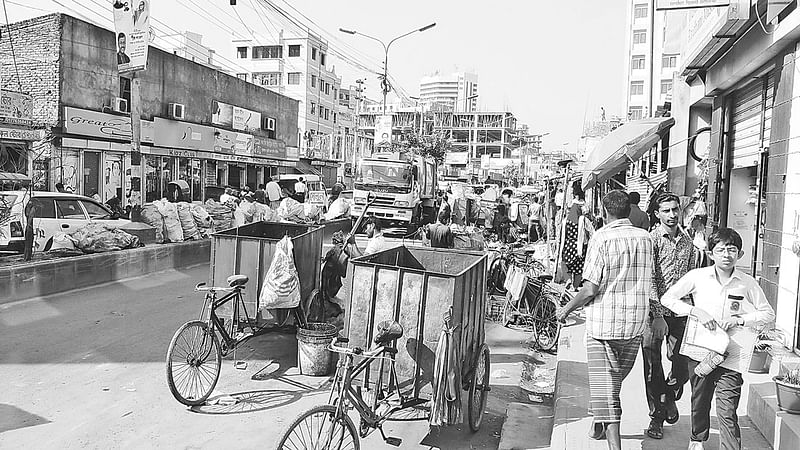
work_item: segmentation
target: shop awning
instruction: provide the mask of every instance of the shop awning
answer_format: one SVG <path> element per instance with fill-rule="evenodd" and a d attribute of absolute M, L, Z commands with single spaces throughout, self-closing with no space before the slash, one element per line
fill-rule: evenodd
<path fill-rule="evenodd" d="M 295 168 L 301 173 L 301 174 L 323 176 L 321 172 L 315 168 L 306 160 L 301 159 L 297 161 Z"/>
<path fill-rule="evenodd" d="M 9 172 L 0 172 L 0 181 L 23 182 L 30 182 L 30 177 L 24 174 L 15 173 Z"/>
<path fill-rule="evenodd" d="M 658 142 L 675 122 L 673 118 L 660 117 L 628 122 L 608 134 L 591 153 L 583 169 L 582 187 L 587 190 L 596 183 L 605 181 L 627 167 L 631 161 L 636 161 L 654 145 Z"/>

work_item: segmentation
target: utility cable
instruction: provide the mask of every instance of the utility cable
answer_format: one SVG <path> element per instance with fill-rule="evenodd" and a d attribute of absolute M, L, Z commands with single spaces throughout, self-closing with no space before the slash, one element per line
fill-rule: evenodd
<path fill-rule="evenodd" d="M 6 4 L 6 0 L 3 0 L 3 7 L 7 30 L 9 35 L 9 39 L 12 56 L 13 63 L 17 79 L 18 89 L 19 92 L 22 92 L 21 79 L 19 74 L 15 51 L 14 47 L 13 38 L 9 25 Z"/>

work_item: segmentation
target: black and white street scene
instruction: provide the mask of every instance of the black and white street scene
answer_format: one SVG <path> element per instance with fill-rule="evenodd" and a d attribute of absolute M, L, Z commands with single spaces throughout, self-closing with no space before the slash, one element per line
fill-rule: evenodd
<path fill-rule="evenodd" d="M 0 449 L 191 449 L 368 450 L 800 449 L 800 11 L 797 0 L 374 1 L 244 0 L 0 0 Z"/>

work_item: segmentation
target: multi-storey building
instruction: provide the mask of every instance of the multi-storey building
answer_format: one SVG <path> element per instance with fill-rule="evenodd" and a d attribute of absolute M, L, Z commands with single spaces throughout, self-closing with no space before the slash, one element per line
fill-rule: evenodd
<path fill-rule="evenodd" d="M 674 77 L 681 63 L 681 37 L 686 25 L 686 17 L 684 13 L 678 12 L 653 11 L 653 0 L 627 0 L 627 13 L 625 47 L 626 54 L 625 61 L 626 74 L 624 91 L 625 97 L 623 102 L 628 120 L 636 120 L 656 115 L 657 107 L 663 107 L 672 92 Z"/>
<path fill-rule="evenodd" d="M 420 102 L 425 109 L 435 109 L 459 112 L 473 112 L 477 110 L 478 85 L 476 73 L 458 72 L 447 75 L 436 74 L 424 77 L 420 80 Z"/>
<path fill-rule="evenodd" d="M 298 124 L 302 157 L 332 160 L 342 153 L 342 149 L 336 147 L 338 130 L 339 96 L 341 79 L 329 65 L 327 42 L 308 30 L 289 29 L 280 31 L 277 35 L 262 39 L 232 39 L 233 50 L 236 63 L 247 71 L 236 74 L 244 80 L 282 94 L 299 101 Z"/>
<path fill-rule="evenodd" d="M 173 54 L 200 64 L 222 71 L 221 67 L 214 63 L 214 59 L 215 51 L 207 47 L 202 44 L 202 35 L 194 32 L 187 31 L 174 37 L 170 41 L 177 40 L 176 44 L 172 46 L 172 50 Z"/>

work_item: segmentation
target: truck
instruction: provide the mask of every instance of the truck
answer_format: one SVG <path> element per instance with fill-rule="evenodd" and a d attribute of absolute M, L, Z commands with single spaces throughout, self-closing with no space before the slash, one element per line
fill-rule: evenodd
<path fill-rule="evenodd" d="M 354 175 L 352 217 L 357 218 L 366 207 L 368 193 L 373 193 L 376 197 L 367 214 L 384 220 L 387 225 L 404 226 L 412 230 L 424 224 L 431 223 L 435 220 L 437 183 L 437 162 L 433 159 L 409 152 L 398 152 L 379 152 L 361 159 L 357 164 Z"/>

